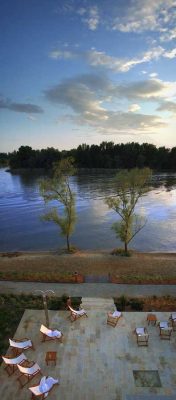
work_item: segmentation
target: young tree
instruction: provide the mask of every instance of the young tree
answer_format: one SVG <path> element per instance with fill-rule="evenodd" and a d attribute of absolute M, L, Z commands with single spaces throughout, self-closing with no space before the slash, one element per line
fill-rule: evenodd
<path fill-rule="evenodd" d="M 60 227 L 61 233 L 64 236 L 66 236 L 67 246 L 67 250 L 70 251 L 70 235 L 73 233 L 76 220 L 75 203 L 75 195 L 71 189 L 70 182 L 70 176 L 74 175 L 76 171 L 74 165 L 74 161 L 72 157 L 69 157 L 54 164 L 53 174 L 52 178 L 41 181 L 40 186 L 40 192 L 46 204 L 47 203 L 54 200 L 64 207 L 62 215 L 57 207 L 52 207 L 49 212 L 43 215 L 42 219 L 46 221 L 52 221 Z"/>
<path fill-rule="evenodd" d="M 114 181 L 116 194 L 115 197 L 111 196 L 106 199 L 106 204 L 116 212 L 120 216 L 121 220 L 117 222 L 112 225 L 117 237 L 124 243 L 125 254 L 127 254 L 128 248 L 129 243 L 140 230 L 144 227 L 146 223 L 146 219 L 139 215 L 135 214 L 134 210 L 139 198 L 143 196 L 149 189 L 149 182 L 151 178 L 152 171 L 148 168 L 140 169 L 136 168 L 129 170 L 123 170 L 119 172 L 116 176 Z"/>

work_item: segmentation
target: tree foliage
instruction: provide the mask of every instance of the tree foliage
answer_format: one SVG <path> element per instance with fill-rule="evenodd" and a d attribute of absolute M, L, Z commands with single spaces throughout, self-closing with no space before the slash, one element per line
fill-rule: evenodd
<path fill-rule="evenodd" d="M 18 151 L 8 154 L 9 163 L 11 168 L 40 168 L 51 169 L 53 163 L 67 157 L 73 156 L 78 168 L 109 168 L 122 169 L 141 168 L 148 167 L 152 169 L 160 171 L 163 170 L 169 170 L 176 171 L 176 146 L 169 150 L 163 146 L 158 148 L 153 144 L 145 143 L 141 144 L 133 142 L 124 144 L 115 144 L 112 142 L 103 141 L 100 145 L 91 145 L 83 144 L 74 149 L 58 151 L 58 149 L 50 148 L 38 150 L 34 150 L 28 146 L 21 146 Z"/>
<path fill-rule="evenodd" d="M 114 182 L 115 196 L 111 196 L 106 199 L 106 204 L 112 209 L 119 215 L 121 219 L 113 224 L 112 227 L 116 234 L 116 235 L 124 244 L 125 254 L 128 250 L 128 245 L 137 233 L 143 228 L 146 223 L 146 219 L 144 217 L 140 216 L 135 213 L 135 207 L 138 201 L 148 190 L 148 185 L 151 178 L 151 170 L 148 168 L 140 169 L 136 168 L 131 170 L 123 170 L 118 173 L 115 178 Z"/>
<path fill-rule="evenodd" d="M 53 177 L 42 180 L 40 184 L 40 192 L 46 204 L 47 203 L 54 200 L 59 203 L 60 210 L 58 207 L 53 207 L 47 212 L 43 215 L 42 219 L 46 221 L 51 221 L 60 227 L 61 234 L 66 237 L 67 243 L 67 248 L 70 252 L 70 237 L 74 230 L 76 220 L 75 203 L 75 194 L 72 192 L 70 184 L 70 177 L 75 174 L 74 161 L 71 157 L 62 160 L 54 164 L 53 173 Z M 61 213 L 61 204 L 63 208 Z"/>

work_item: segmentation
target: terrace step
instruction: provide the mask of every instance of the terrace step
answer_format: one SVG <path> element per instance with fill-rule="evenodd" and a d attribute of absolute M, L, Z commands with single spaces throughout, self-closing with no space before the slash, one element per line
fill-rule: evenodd
<path fill-rule="evenodd" d="M 81 307 L 86 309 L 87 310 L 99 309 L 107 311 L 115 310 L 115 307 L 113 298 L 87 298 L 83 297 Z"/>

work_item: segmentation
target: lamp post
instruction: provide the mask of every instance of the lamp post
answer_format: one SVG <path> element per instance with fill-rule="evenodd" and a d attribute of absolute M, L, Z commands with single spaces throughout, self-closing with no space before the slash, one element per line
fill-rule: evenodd
<path fill-rule="evenodd" d="M 39 290 L 35 290 L 35 292 L 40 292 L 42 294 L 43 302 L 44 309 L 46 322 L 46 326 L 49 327 L 49 317 L 47 305 L 47 294 L 50 293 L 54 294 L 56 293 L 52 290 L 45 290 L 47 291 Z"/>

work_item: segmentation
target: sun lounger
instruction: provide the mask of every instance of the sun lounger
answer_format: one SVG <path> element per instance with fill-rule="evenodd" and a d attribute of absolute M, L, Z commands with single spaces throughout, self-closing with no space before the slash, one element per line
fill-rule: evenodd
<path fill-rule="evenodd" d="M 21 388 L 23 388 L 27 383 L 33 379 L 33 377 L 39 374 L 41 374 L 41 370 L 37 363 L 33 362 L 31 363 L 33 364 L 27 367 L 25 367 L 18 365 L 17 366 L 18 368 L 21 373 L 19 377 L 17 378 L 19 381 Z M 24 382 L 22 382 L 23 380 L 24 378 Z"/>
<path fill-rule="evenodd" d="M 71 306 L 68 306 L 69 309 L 71 313 L 70 316 L 71 322 L 72 322 L 83 316 L 89 317 L 88 316 L 85 310 L 83 309 L 78 310 L 78 311 L 73 309 Z"/>
<path fill-rule="evenodd" d="M 173 331 L 176 331 L 176 313 L 172 313 L 170 317 L 172 325 Z"/>
<path fill-rule="evenodd" d="M 159 322 L 160 338 L 162 339 L 166 339 L 170 340 L 172 332 L 172 327 L 170 327 L 168 321 L 162 321 L 164 322 Z"/>
<path fill-rule="evenodd" d="M 12 339 L 14 340 L 10 339 L 9 338 L 10 347 L 15 351 L 16 355 L 24 350 L 31 348 L 33 348 L 34 349 L 32 341 L 26 338 L 25 338 L 20 340 Z"/>
<path fill-rule="evenodd" d="M 36 397 L 40 397 L 40 400 L 44 400 L 48 395 L 54 387 L 55 385 L 59 385 L 59 380 L 53 379 L 52 377 L 48 376 L 49 377 L 43 376 L 45 377 L 42 377 L 39 384 L 35 386 L 31 387 L 29 387 L 29 389 L 32 393 L 32 400 L 36 398 Z"/>
<path fill-rule="evenodd" d="M 57 339 L 62 342 L 62 339 L 63 335 L 61 331 L 57 330 L 53 330 L 48 328 L 43 325 L 41 325 L 40 331 L 42 334 L 42 340 L 43 342 L 47 340 L 53 340 Z"/>
<path fill-rule="evenodd" d="M 148 346 L 149 335 L 146 328 L 144 327 L 140 327 L 135 329 L 135 333 L 137 338 L 137 342 L 138 346 Z"/>
<path fill-rule="evenodd" d="M 25 364 L 24 363 L 27 359 L 25 355 L 22 352 L 21 354 L 14 358 L 13 356 L 2 356 L 2 358 L 4 362 L 6 365 L 5 369 L 10 377 L 11 374 L 12 375 L 17 367 L 17 363 L 19 365 Z"/>
<path fill-rule="evenodd" d="M 107 320 L 107 324 L 108 324 L 114 327 L 116 326 L 118 321 L 122 315 L 122 313 L 121 312 L 116 310 L 116 312 L 115 310 L 112 314 L 112 312 L 108 312 Z"/>

